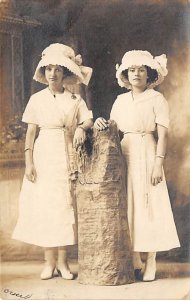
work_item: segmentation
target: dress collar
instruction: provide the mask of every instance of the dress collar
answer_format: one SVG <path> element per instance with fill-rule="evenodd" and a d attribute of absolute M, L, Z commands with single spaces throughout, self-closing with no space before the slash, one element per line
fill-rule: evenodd
<path fill-rule="evenodd" d="M 132 102 L 136 103 L 147 100 L 150 98 L 154 97 L 156 92 L 154 89 L 147 89 L 143 92 L 135 95 L 135 102 L 132 95 L 132 91 L 128 92 L 130 93 L 130 97 Z"/>

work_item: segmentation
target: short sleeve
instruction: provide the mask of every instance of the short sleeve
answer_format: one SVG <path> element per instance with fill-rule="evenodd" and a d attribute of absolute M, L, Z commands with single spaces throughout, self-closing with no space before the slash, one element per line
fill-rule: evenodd
<path fill-rule="evenodd" d="M 118 118 L 120 114 L 119 113 L 120 108 L 119 107 L 119 98 L 117 97 L 112 107 L 110 114 L 110 119 L 116 121 L 114 122 L 118 123 Z"/>
<path fill-rule="evenodd" d="M 154 105 L 155 119 L 155 121 L 156 123 L 165 127 L 168 128 L 169 124 L 169 110 L 168 103 L 164 97 L 164 96 L 160 94 L 160 95 L 156 97 Z"/>
<path fill-rule="evenodd" d="M 31 96 L 28 102 L 22 117 L 22 121 L 26 123 L 29 123 L 38 125 L 39 123 L 37 109 L 37 105 L 35 104 L 37 104 L 35 100 L 36 100 L 34 96 Z"/>
<path fill-rule="evenodd" d="M 80 124 L 84 122 L 86 120 L 91 119 L 93 118 L 92 111 L 88 109 L 86 104 L 84 100 L 82 99 L 80 102 L 77 115 L 77 120 L 78 124 Z"/>

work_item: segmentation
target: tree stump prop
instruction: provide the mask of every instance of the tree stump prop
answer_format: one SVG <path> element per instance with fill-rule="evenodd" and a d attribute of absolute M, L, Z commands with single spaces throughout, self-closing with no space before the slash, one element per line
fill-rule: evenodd
<path fill-rule="evenodd" d="M 122 156 L 119 137 L 116 125 L 112 120 L 108 129 L 101 132 L 94 129 L 91 137 L 83 149 L 80 154 L 81 169 L 76 187 L 76 192 L 78 219 L 78 238 L 79 242 L 78 247 L 79 272 L 78 277 L 79 282 L 83 284 L 108 285 L 119 285 L 134 282 L 134 271 L 132 263 L 132 254 L 129 233 L 127 215 L 126 186 L 125 188 L 125 164 Z"/>

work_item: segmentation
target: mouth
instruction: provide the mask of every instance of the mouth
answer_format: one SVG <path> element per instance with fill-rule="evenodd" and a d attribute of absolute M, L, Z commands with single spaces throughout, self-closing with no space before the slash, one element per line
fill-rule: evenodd
<path fill-rule="evenodd" d="M 55 81 L 57 79 L 53 77 L 48 79 L 51 81 Z"/>

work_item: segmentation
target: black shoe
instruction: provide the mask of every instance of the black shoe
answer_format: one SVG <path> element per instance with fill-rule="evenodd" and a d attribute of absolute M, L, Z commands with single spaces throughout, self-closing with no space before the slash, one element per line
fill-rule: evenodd
<path fill-rule="evenodd" d="M 142 268 L 139 269 L 135 269 L 134 272 L 136 280 L 142 280 L 142 272 L 141 274 Z"/>

